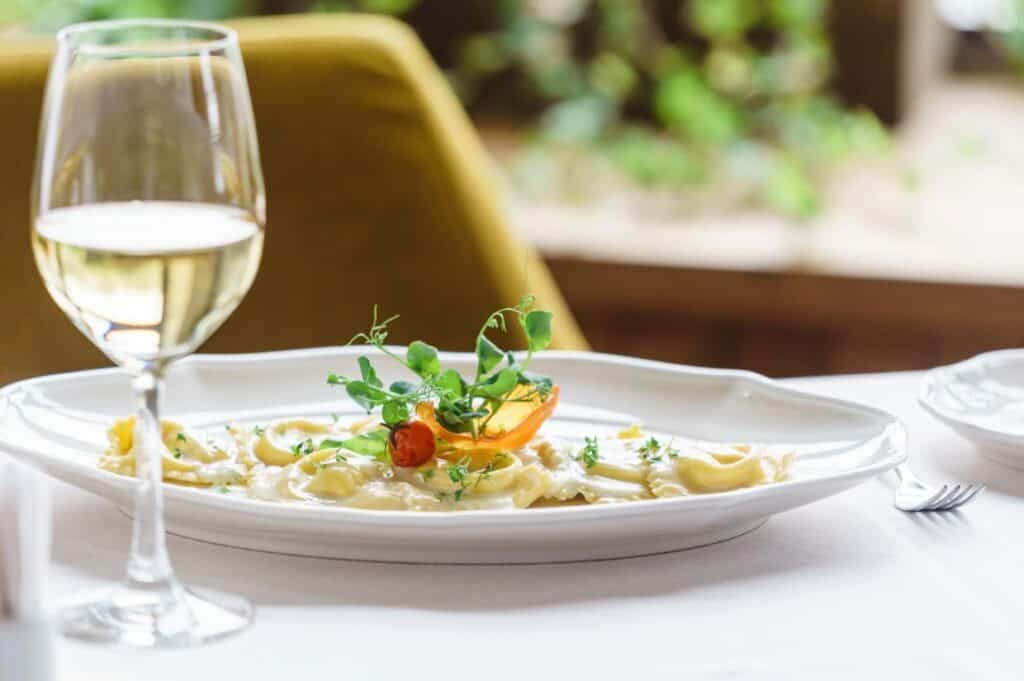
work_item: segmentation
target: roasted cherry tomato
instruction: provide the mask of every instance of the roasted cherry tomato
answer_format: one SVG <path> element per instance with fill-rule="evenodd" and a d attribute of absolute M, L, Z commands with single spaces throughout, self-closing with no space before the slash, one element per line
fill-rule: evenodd
<path fill-rule="evenodd" d="M 430 427 L 421 421 L 411 421 L 396 425 L 391 430 L 388 441 L 388 448 L 393 464 L 400 467 L 417 467 L 425 463 L 434 456 L 436 449 L 436 443 L 434 434 Z"/>

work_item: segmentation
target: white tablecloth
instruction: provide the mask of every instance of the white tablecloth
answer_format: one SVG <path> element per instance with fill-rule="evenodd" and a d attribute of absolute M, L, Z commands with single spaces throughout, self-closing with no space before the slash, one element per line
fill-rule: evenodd
<path fill-rule="evenodd" d="M 281 680 L 286 679 L 514 679 L 540 681 L 559 679 L 806 679 L 816 681 L 839 679 L 1024 679 L 1024 474 L 980 459 L 969 444 L 928 417 L 914 401 L 921 374 L 905 373 L 793 380 L 805 389 L 877 405 L 897 414 L 909 424 L 912 463 L 926 478 L 983 481 L 990 489 L 960 513 L 904 514 L 891 507 L 893 481 L 882 478 L 835 497 L 776 517 L 751 534 L 718 545 L 652 557 L 581 564 L 496 567 L 390 565 L 300 558 L 237 550 L 172 537 L 170 547 L 178 573 L 189 583 L 243 593 L 259 607 L 255 628 L 234 640 L 196 651 L 149 654 L 117 652 L 66 642 L 59 644 L 60 678 L 66 681 L 147 681 L 201 679 Z M 129 543 L 129 521 L 105 501 L 57 483 L 54 589 L 57 594 L 118 579 Z"/>

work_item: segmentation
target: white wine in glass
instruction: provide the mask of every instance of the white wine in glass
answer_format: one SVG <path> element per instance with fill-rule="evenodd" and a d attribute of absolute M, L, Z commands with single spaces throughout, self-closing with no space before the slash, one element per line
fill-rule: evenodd
<path fill-rule="evenodd" d="M 63 634 L 92 641 L 143 647 L 190 647 L 229 636 L 247 627 L 253 615 L 249 603 L 235 596 L 187 589 L 176 580 L 166 549 L 161 488 L 163 456 L 168 452 L 160 437 L 159 404 L 163 378 L 169 364 L 193 352 L 233 312 L 254 281 L 262 252 L 265 200 L 253 116 L 237 38 L 231 30 L 210 23 L 164 20 L 125 20 L 74 25 L 59 32 L 44 103 L 32 204 L 34 256 L 48 291 L 74 324 L 116 363 L 131 373 L 139 404 L 134 435 L 137 482 L 132 547 L 124 581 L 109 589 L 77 598 L 61 609 Z"/>

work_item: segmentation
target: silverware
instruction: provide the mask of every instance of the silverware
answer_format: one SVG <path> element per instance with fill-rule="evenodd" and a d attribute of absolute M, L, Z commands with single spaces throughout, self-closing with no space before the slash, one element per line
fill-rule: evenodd
<path fill-rule="evenodd" d="M 894 498 L 894 505 L 900 510 L 907 512 L 932 511 L 948 511 L 959 507 L 974 499 L 986 486 L 978 484 L 947 483 L 937 486 L 929 485 L 917 478 L 907 464 L 900 464 L 894 470 L 901 483 Z"/>

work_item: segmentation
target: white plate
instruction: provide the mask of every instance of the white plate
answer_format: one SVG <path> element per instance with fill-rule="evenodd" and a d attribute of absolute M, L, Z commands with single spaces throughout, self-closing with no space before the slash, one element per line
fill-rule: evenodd
<path fill-rule="evenodd" d="M 876 409 L 799 392 L 752 373 L 687 367 L 608 355 L 574 352 L 546 352 L 535 358 L 532 369 L 554 377 L 562 387 L 561 404 L 546 428 L 586 433 L 614 430 L 635 422 L 673 436 L 721 442 L 754 442 L 792 446 L 798 453 L 790 481 L 726 493 L 607 505 L 442 513 L 362 510 L 322 505 L 289 505 L 230 497 L 206 490 L 165 485 L 167 524 L 170 532 L 197 539 L 247 548 L 313 556 L 390 561 L 496 563 L 547 562 L 623 557 L 678 550 L 732 538 L 760 526 L 769 516 L 845 490 L 900 463 L 905 457 L 905 430 L 895 417 Z M 130 508 L 133 481 L 96 468 L 96 460 L 106 444 L 104 432 L 112 418 L 130 413 L 134 407 L 127 375 L 116 369 L 106 369 L 38 378 L 14 384 L 0 392 L 0 448 L 38 463 L 53 475 Z M 342 391 L 324 384 L 327 373 L 357 374 L 356 356 L 375 351 L 348 347 L 231 356 L 201 355 L 183 361 L 169 375 L 165 412 L 194 427 L 218 427 L 228 421 L 265 421 L 272 417 L 358 413 Z M 441 353 L 445 364 L 467 372 L 476 365 L 473 354 Z M 387 362 L 377 362 L 383 380 L 400 377 Z"/>
<path fill-rule="evenodd" d="M 963 362 L 931 370 L 926 375 L 919 397 L 922 406 L 961 435 L 976 444 L 980 454 L 995 461 L 1017 468 L 1024 468 L 1024 349 L 1012 349 L 981 354 Z"/>

